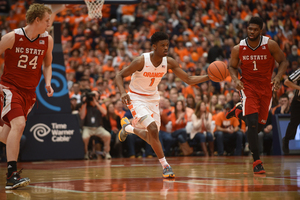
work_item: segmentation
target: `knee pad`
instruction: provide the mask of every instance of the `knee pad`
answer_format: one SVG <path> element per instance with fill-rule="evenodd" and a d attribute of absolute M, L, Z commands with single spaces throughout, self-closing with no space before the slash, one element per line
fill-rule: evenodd
<path fill-rule="evenodd" d="M 152 122 L 156 122 L 155 121 L 151 116 L 152 115 L 146 115 L 142 117 L 141 117 L 139 121 L 140 124 L 145 128 L 147 128 Z"/>

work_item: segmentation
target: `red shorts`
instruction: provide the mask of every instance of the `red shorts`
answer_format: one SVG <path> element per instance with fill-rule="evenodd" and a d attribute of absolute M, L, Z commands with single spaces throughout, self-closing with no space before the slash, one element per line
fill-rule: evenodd
<path fill-rule="evenodd" d="M 270 108 L 271 108 L 272 98 L 272 89 L 271 91 L 267 90 L 260 90 L 252 88 L 245 87 L 241 92 L 242 101 L 243 105 L 243 116 L 255 113 L 258 113 L 259 117 L 258 119 L 258 123 L 262 124 L 266 124 Z"/>
<path fill-rule="evenodd" d="M 27 121 L 27 116 L 33 107 L 36 100 L 36 95 L 35 91 L 31 91 L 18 89 L 14 86 L 10 84 L 1 82 L 3 86 L 8 87 L 3 89 L 4 96 L 1 96 L 1 119 L 8 125 L 9 125 L 11 120 L 15 118 L 20 116 L 24 116 Z"/>

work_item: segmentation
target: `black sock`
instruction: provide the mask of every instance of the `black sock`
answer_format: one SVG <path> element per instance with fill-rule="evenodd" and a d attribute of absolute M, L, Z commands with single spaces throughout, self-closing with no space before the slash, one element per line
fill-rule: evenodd
<path fill-rule="evenodd" d="M 7 162 L 7 166 L 8 172 L 7 177 L 10 177 L 12 173 L 17 171 L 17 162 L 15 161 L 9 161 L 11 162 Z"/>

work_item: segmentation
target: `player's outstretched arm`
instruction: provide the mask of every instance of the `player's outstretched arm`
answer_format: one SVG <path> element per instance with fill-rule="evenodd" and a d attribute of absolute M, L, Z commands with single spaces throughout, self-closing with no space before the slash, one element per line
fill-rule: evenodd
<path fill-rule="evenodd" d="M 45 56 L 43 62 L 43 74 L 45 79 L 45 83 L 48 97 L 49 97 L 53 96 L 53 92 L 54 92 L 51 86 L 52 70 L 52 58 L 53 42 L 53 38 L 50 36 L 48 36 L 48 48 Z"/>
<path fill-rule="evenodd" d="M 236 89 L 239 90 L 243 89 L 243 83 L 239 80 L 238 76 L 238 72 L 239 56 L 239 45 L 235 45 L 237 46 L 234 46 L 231 52 L 231 58 L 229 64 L 229 72 L 232 79 L 236 84 Z"/>
<path fill-rule="evenodd" d="M 278 69 L 278 73 L 277 74 L 273 79 L 271 83 L 273 84 L 273 88 L 276 92 L 277 88 L 278 90 L 280 85 L 280 80 L 284 73 L 285 73 L 288 66 L 288 61 L 287 61 L 285 56 L 283 52 L 280 48 L 278 44 L 273 40 L 269 40 L 268 45 L 270 52 L 279 65 Z"/>
<path fill-rule="evenodd" d="M 52 14 L 50 16 L 50 25 L 48 29 L 47 28 L 48 33 L 51 29 L 53 23 L 55 19 L 56 15 L 57 14 L 62 11 L 66 8 L 64 4 L 54 4 L 50 5 L 46 5 L 49 6 L 52 12 Z"/>
<path fill-rule="evenodd" d="M 124 78 L 133 74 L 134 72 L 142 70 L 144 65 L 144 56 L 139 56 L 132 61 L 129 66 L 124 68 L 119 72 L 117 74 L 115 78 L 115 82 L 118 88 L 121 95 L 122 102 L 127 105 L 128 104 L 130 104 L 130 99 L 129 95 L 127 95 L 126 91 L 125 91 L 123 79 Z"/>
<path fill-rule="evenodd" d="M 288 79 L 287 78 L 284 82 L 284 86 L 285 84 L 286 86 L 291 88 L 294 89 L 300 90 L 300 86 L 299 86 L 293 82 Z"/>
<path fill-rule="evenodd" d="M 288 77 L 289 78 L 284 81 L 284 85 L 286 85 L 286 86 L 291 88 L 294 89 L 300 90 L 300 86 L 294 83 L 294 82 L 299 80 L 300 79 L 299 77 L 300 73 L 300 69 L 297 70 Z"/>
<path fill-rule="evenodd" d="M 182 70 L 178 64 L 173 58 L 169 57 L 167 59 L 168 65 L 168 69 L 171 69 L 177 77 L 179 77 L 181 80 L 190 85 L 192 85 L 204 82 L 210 80 L 208 76 L 209 75 L 195 76 L 189 76 L 186 72 Z"/>

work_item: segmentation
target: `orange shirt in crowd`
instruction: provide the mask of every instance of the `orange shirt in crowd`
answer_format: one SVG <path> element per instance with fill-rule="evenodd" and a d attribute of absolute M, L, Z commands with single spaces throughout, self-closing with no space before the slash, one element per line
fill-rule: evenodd
<path fill-rule="evenodd" d="M 6 19 L 6 21 L 7 21 L 10 28 L 11 29 L 13 30 L 14 29 L 18 28 L 19 21 L 18 17 L 14 15 L 13 17 L 8 16 Z"/>
<path fill-rule="evenodd" d="M 102 17 L 105 18 L 109 18 L 110 16 L 111 5 L 109 4 L 104 4 L 102 8 Z"/>
<path fill-rule="evenodd" d="M 102 70 L 103 73 L 107 71 L 111 71 L 109 72 L 114 71 L 114 67 L 113 66 L 103 65 Z"/>
<path fill-rule="evenodd" d="M 68 41 L 72 41 L 72 36 L 68 35 L 70 36 L 64 37 L 62 34 L 61 39 L 61 43 L 62 45 L 67 43 Z"/>
<path fill-rule="evenodd" d="M 185 117 L 185 120 L 180 122 L 181 123 L 176 124 L 176 119 L 177 121 L 176 116 L 174 112 L 169 116 L 169 120 L 172 121 L 172 132 L 173 132 L 180 129 L 185 128 L 187 123 L 188 119 L 187 115 L 185 113 L 184 119 Z"/>
<path fill-rule="evenodd" d="M 176 47 L 174 48 L 175 54 L 176 52 L 179 56 L 181 60 L 182 62 L 184 57 L 184 56 L 188 56 L 189 54 L 188 50 L 185 48 L 179 49 Z"/>
<path fill-rule="evenodd" d="M 111 117 L 110 116 L 110 120 L 111 130 L 119 129 L 117 127 L 117 121 Z"/>
<path fill-rule="evenodd" d="M 169 119 L 169 115 L 173 112 L 169 109 L 165 109 L 160 113 L 161 119 L 161 125 L 160 129 L 161 131 L 165 131 L 165 132 L 167 131 L 166 128 L 167 123 L 168 125 Z"/>
<path fill-rule="evenodd" d="M 116 114 L 121 118 L 123 118 L 126 112 L 123 110 L 119 112 L 119 111 L 115 109 L 115 114 Z"/>
<path fill-rule="evenodd" d="M 125 15 L 133 15 L 135 11 L 135 7 L 138 5 L 134 4 L 128 5 L 130 4 L 126 5 L 125 4 L 122 8 L 122 14 Z"/>
<path fill-rule="evenodd" d="M 122 33 L 116 32 L 113 36 L 118 38 L 119 41 L 123 41 L 127 40 L 127 38 L 129 34 L 128 32 L 124 32 Z"/>
<path fill-rule="evenodd" d="M 234 118 L 227 119 L 225 115 L 225 114 L 224 110 L 223 112 L 218 113 L 216 117 L 215 118 L 215 125 L 218 126 L 219 126 L 223 128 L 231 126 L 235 127 L 239 126 L 239 122 L 237 118 L 233 117 Z M 216 130 L 216 126 L 214 131 L 215 132 Z"/>

